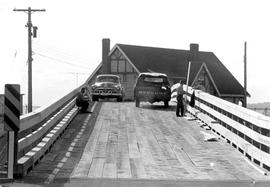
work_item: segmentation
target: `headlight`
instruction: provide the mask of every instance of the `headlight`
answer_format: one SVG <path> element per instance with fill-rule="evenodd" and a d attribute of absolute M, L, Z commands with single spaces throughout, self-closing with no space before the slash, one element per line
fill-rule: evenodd
<path fill-rule="evenodd" d="M 96 89 L 97 86 L 96 85 L 92 85 L 91 89 L 92 87 L 92 90 Z"/>
<path fill-rule="evenodd" d="M 119 89 L 120 91 L 121 87 L 120 85 L 116 85 L 115 87 L 118 91 Z"/>

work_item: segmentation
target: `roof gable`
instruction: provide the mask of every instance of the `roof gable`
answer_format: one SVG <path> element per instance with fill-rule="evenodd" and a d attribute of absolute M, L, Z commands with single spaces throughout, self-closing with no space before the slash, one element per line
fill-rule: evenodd
<path fill-rule="evenodd" d="M 121 50 L 127 58 L 136 68 L 140 72 L 150 72 L 148 71 L 163 73 L 167 74 L 170 77 L 186 77 L 187 75 L 188 64 L 189 50 L 184 50 L 150 47 L 140 46 L 120 44 L 116 44 Z M 204 62 L 208 72 L 216 88 L 221 96 L 234 95 L 244 96 L 244 90 L 240 83 L 236 79 L 231 73 L 219 60 L 212 52 L 204 52 L 200 51 L 198 55 L 199 61 L 192 61 L 191 65 L 190 74 L 190 82 L 193 82 L 195 78 L 203 63 Z"/>
<path fill-rule="evenodd" d="M 137 68 L 140 72 L 147 72 L 150 70 L 154 72 L 158 72 L 167 74 L 170 76 L 174 76 L 179 77 L 179 75 L 184 75 L 187 73 L 188 63 L 187 59 L 188 55 L 188 51 L 172 49 L 158 48 L 138 46 L 127 45 L 121 44 L 117 44 L 122 50 L 130 60 Z M 170 64 L 174 64 L 174 66 L 168 65 Z M 175 63 L 178 62 L 180 63 Z"/>
<path fill-rule="evenodd" d="M 224 65 L 215 55 L 214 53 L 210 52 L 200 52 L 200 58 L 205 62 L 210 73 L 213 79 L 216 84 L 217 88 L 222 96 L 231 95 L 244 95 L 244 89 L 240 83 L 237 80 L 231 73 Z"/>
<path fill-rule="evenodd" d="M 128 62 L 135 70 L 139 75 L 140 72 L 137 68 L 132 62 L 126 54 L 119 46 L 120 45 L 115 45 L 111 50 L 109 54 L 109 56 L 111 56 L 115 50 L 119 50 L 121 52 L 124 57 Z"/>
<path fill-rule="evenodd" d="M 192 83 L 191 85 L 193 86 L 195 82 L 198 78 L 198 77 L 203 70 L 205 70 L 205 72 L 206 72 L 209 79 L 215 90 L 219 97 L 221 95 L 216 85 L 214 80 L 211 75 L 205 63 L 202 63 L 202 64 L 199 70 L 194 78 Z"/>

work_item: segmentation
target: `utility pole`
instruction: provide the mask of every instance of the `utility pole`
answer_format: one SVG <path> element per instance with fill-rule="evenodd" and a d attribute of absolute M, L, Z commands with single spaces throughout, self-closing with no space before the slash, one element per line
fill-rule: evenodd
<path fill-rule="evenodd" d="M 46 10 L 44 9 L 31 9 L 31 7 L 28 7 L 28 9 L 13 9 L 13 11 L 17 11 L 26 12 L 28 13 L 28 21 L 26 27 L 28 27 L 28 112 L 32 112 L 32 60 L 33 62 L 32 55 L 32 26 L 33 28 L 33 37 L 36 37 L 36 33 L 37 27 L 32 25 L 31 18 L 31 14 L 34 12 L 43 12 Z"/>
<path fill-rule="evenodd" d="M 185 99 L 185 103 L 187 103 L 187 96 L 189 83 L 190 69 L 191 65 L 191 61 L 189 61 L 188 68 L 187 76 L 187 80 L 186 85 L 187 85 L 186 89 L 186 93 L 185 96 L 186 94 Z"/>
<path fill-rule="evenodd" d="M 68 72 L 68 74 L 72 74 L 76 75 L 76 86 L 78 86 L 78 81 L 79 75 L 89 75 L 89 73 L 85 73 L 75 72 Z"/>
<path fill-rule="evenodd" d="M 247 42 L 245 42 L 244 45 L 244 102 L 243 107 L 245 107 L 246 109 L 247 105 L 247 56 L 246 58 L 247 49 L 246 51 L 247 46 Z"/>

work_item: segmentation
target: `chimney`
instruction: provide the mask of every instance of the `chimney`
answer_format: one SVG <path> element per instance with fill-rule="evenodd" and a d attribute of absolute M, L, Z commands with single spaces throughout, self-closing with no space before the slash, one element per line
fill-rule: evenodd
<path fill-rule="evenodd" d="M 199 45 L 200 44 L 191 43 L 190 46 L 189 60 L 191 61 L 195 61 L 198 60 Z"/>
<path fill-rule="evenodd" d="M 111 73 L 110 62 L 109 55 L 108 55 L 110 51 L 110 39 L 106 38 L 102 39 L 102 71 L 104 74 L 108 74 Z"/>

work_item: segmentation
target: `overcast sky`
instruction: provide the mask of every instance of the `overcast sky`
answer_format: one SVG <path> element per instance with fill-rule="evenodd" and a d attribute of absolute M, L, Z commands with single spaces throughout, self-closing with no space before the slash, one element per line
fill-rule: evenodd
<path fill-rule="evenodd" d="M 0 93 L 4 92 L 4 83 L 16 83 L 21 84 L 21 92 L 27 95 L 27 30 L 25 26 L 27 21 L 27 14 L 22 12 L 14 12 L 13 8 L 23 8 L 46 9 L 46 12 L 39 12 L 32 14 L 32 24 L 38 27 L 38 37 L 33 40 L 33 105 L 45 105 L 66 94 L 77 86 L 84 82 L 101 61 L 101 44 L 102 38 L 111 38 L 111 48 L 117 43 L 158 47 L 181 49 L 189 50 L 189 43 L 198 43 L 201 51 L 212 51 L 232 73 L 243 86 L 243 69 L 244 41 L 247 41 L 248 81 L 248 91 L 251 95 L 247 102 L 252 103 L 270 101 L 270 89 L 268 79 L 269 72 L 270 28 L 269 24 L 270 14 L 268 0 L 245 0 L 162 0 L 115 0 L 111 1 L 106 0 L 0 0 L 0 21 L 1 25 L 0 34 Z"/>

